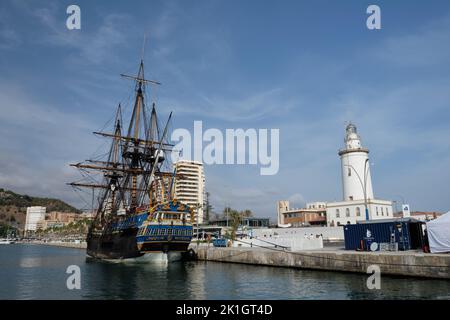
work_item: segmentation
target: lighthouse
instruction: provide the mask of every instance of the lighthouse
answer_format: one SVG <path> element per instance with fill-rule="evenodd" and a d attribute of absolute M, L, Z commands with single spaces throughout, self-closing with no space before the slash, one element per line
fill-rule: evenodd
<path fill-rule="evenodd" d="M 373 192 L 372 185 L 369 158 L 369 150 L 363 146 L 360 136 L 358 135 L 357 128 L 352 122 L 346 126 L 344 143 L 345 142 L 344 148 L 338 152 L 341 161 L 342 187 L 343 199 L 340 201 L 330 202 L 326 202 L 326 212 L 327 226 L 338 226 L 357 223 L 361 221 L 388 219 L 393 219 L 393 214 L 392 201 L 388 200 L 376 199 Z"/>
<path fill-rule="evenodd" d="M 346 127 L 344 148 L 338 152 L 341 162 L 341 166 L 343 199 L 339 201 L 321 201 L 322 208 L 326 208 L 326 214 L 327 226 L 332 227 L 358 223 L 364 221 L 375 220 L 392 219 L 394 216 L 392 201 L 388 200 L 376 199 L 373 192 L 372 185 L 369 158 L 369 150 L 362 145 L 361 139 L 354 124 L 350 123 Z M 283 224 L 287 221 L 280 220 L 282 216 L 286 217 L 286 212 L 291 213 L 288 209 L 287 201 L 278 203 L 278 210 L 279 224 Z"/>
<path fill-rule="evenodd" d="M 346 133 L 344 141 L 346 146 L 338 152 L 341 159 L 342 184 L 343 192 L 343 201 L 364 200 L 368 201 L 374 198 L 371 179 L 369 157 L 368 159 L 369 150 L 363 147 L 355 125 L 351 123 L 346 126 Z"/>

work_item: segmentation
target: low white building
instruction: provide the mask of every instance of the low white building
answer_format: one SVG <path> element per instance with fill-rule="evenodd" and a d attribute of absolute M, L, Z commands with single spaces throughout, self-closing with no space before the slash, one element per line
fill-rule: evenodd
<path fill-rule="evenodd" d="M 28 231 L 33 231 L 33 232 L 37 231 L 37 229 L 38 223 L 45 220 L 46 211 L 46 207 L 36 206 L 32 206 L 34 207 L 28 207 L 27 209 L 25 225 L 24 229 L 26 233 Z"/>
<path fill-rule="evenodd" d="M 326 213 L 328 226 L 337 226 L 347 224 L 355 224 L 357 221 L 366 220 L 365 200 L 354 200 L 352 201 L 344 201 L 327 203 Z M 368 216 L 368 220 L 385 219 L 393 218 L 392 201 L 371 199 L 367 201 Z"/>

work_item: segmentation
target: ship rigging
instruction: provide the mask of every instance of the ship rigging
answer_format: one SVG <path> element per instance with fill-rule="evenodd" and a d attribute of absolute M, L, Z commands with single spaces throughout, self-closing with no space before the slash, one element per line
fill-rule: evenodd
<path fill-rule="evenodd" d="M 135 93 L 133 107 L 127 128 L 122 120 L 122 108 L 120 104 L 116 109 L 113 132 L 93 132 L 96 136 L 112 139 L 106 159 L 92 159 L 71 165 L 84 174 L 101 173 L 102 178 L 100 183 L 94 179 L 69 183 L 73 188 L 87 188 L 98 189 L 98 207 L 88 234 L 88 254 L 95 257 L 119 259 L 141 256 L 148 252 L 186 251 L 192 235 L 192 224 L 186 220 L 192 216 L 190 208 L 174 199 L 174 184 L 178 175 L 175 171 L 171 171 L 170 154 L 174 145 L 169 143 L 167 136 L 172 114 L 171 112 L 162 132 L 159 127 L 155 102 L 151 106 L 150 117 L 145 102 L 145 91 L 148 85 L 162 85 L 157 81 L 144 79 L 144 64 L 141 60 L 137 76 L 120 75 L 135 82 Z"/>

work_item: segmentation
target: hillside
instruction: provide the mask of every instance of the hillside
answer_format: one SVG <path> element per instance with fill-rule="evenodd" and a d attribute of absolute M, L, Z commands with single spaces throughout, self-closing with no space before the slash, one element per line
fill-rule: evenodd
<path fill-rule="evenodd" d="M 13 191 L 7 190 L 0 188 L 0 223 L 6 223 L 15 227 L 23 228 L 25 222 L 26 208 L 30 206 L 43 206 L 47 208 L 47 212 L 57 211 L 64 212 L 70 212 L 81 213 L 81 211 L 69 205 L 63 201 L 58 199 L 36 197 L 14 193 Z"/>

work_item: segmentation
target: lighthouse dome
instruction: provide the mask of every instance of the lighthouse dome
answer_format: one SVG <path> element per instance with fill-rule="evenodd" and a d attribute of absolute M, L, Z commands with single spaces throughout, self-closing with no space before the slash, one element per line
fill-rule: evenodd
<path fill-rule="evenodd" d="M 357 129 L 355 125 L 351 123 L 346 127 L 346 135 L 345 140 L 346 148 L 349 149 L 356 149 L 361 148 L 361 143 L 359 135 L 357 133 Z"/>

